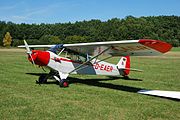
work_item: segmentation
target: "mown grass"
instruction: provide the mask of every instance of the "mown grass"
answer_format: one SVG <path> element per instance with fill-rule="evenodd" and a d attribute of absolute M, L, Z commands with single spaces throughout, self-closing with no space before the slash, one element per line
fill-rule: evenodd
<path fill-rule="evenodd" d="M 171 51 L 178 52 L 180 51 L 180 47 L 173 47 L 171 50 Z"/>
<path fill-rule="evenodd" d="M 180 52 L 171 52 L 162 56 L 152 57 L 131 57 L 132 67 L 144 70 L 143 73 L 132 72 L 129 76 L 135 80 L 125 80 L 122 78 L 113 79 L 105 76 L 95 76 L 73 75 L 70 76 L 71 83 L 69 88 L 60 88 L 56 83 L 50 82 L 53 84 L 45 84 L 40 86 L 34 83 L 39 77 L 25 73 L 41 73 L 44 71 L 32 65 L 27 61 L 25 54 L 22 50 L 0 50 L 0 119 L 30 119 L 28 120 L 36 119 L 70 119 L 77 120 L 75 119 L 105 120 L 118 119 L 116 120 L 125 119 L 133 119 L 138 120 L 142 119 L 171 120 L 180 119 L 180 108 L 179 110 L 180 103 L 179 101 L 163 98 L 138 94 L 136 92 L 141 89 L 148 89 L 169 90 L 180 91 L 180 81 L 179 77 L 180 71 Z M 120 58 L 109 59 L 109 61 L 116 64 Z"/>

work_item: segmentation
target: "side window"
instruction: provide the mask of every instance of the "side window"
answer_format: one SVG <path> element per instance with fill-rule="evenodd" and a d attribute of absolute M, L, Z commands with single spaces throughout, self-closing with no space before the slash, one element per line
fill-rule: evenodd
<path fill-rule="evenodd" d="M 63 54 L 62 52 L 60 56 L 62 56 L 77 62 L 86 62 L 87 58 L 85 56 L 81 55 L 78 54 L 78 53 L 66 51 L 63 51 Z"/>
<path fill-rule="evenodd" d="M 85 62 L 86 62 L 86 58 L 82 56 L 78 55 L 78 61 Z"/>
<path fill-rule="evenodd" d="M 86 58 L 77 54 L 72 54 L 71 57 L 72 60 L 79 62 L 86 62 Z"/>

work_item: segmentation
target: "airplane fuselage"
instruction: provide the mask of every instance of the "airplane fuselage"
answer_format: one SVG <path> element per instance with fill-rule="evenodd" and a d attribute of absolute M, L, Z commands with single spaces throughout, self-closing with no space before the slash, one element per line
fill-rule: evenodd
<path fill-rule="evenodd" d="M 65 73 L 77 74 L 81 74 L 98 75 L 104 75 L 115 76 L 120 75 L 120 73 L 118 69 L 117 70 L 117 65 L 112 64 L 104 61 L 98 62 L 101 60 L 97 60 L 95 59 L 86 64 L 82 67 L 76 71 L 73 71 L 74 69 L 84 63 L 77 61 L 71 60 L 71 59 L 59 56 L 52 52 L 48 51 L 50 55 L 49 61 L 47 65 L 47 67 L 51 68 L 51 69 Z"/>

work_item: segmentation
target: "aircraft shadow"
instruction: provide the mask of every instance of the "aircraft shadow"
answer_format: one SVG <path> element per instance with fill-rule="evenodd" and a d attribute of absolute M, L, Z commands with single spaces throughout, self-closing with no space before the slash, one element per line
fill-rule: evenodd
<path fill-rule="evenodd" d="M 121 79 L 122 80 L 128 80 L 139 81 L 143 81 L 140 79 L 129 78 L 127 79 L 123 77 L 113 77 L 105 78 L 101 79 L 103 78 L 91 79 L 82 79 L 70 77 L 68 77 L 69 83 L 70 84 L 74 84 L 79 83 L 91 86 L 93 86 L 105 88 L 116 90 L 124 91 L 127 92 L 136 93 L 141 90 L 145 90 L 145 88 L 141 88 L 129 86 L 123 85 L 117 85 L 110 83 L 105 83 L 101 81 L 109 81 Z M 156 97 L 163 98 L 175 101 L 180 101 L 177 99 L 164 97 L 151 95 L 147 95 L 149 96 L 153 96 Z M 45 73 L 26 73 L 26 74 L 38 76 L 47 74 Z M 43 84 L 55 84 L 59 85 L 60 84 L 56 81 L 49 81 L 46 83 Z M 142 95 L 144 95 L 143 93 Z"/>
<path fill-rule="evenodd" d="M 105 81 L 114 80 L 121 79 L 118 77 L 119 78 L 114 78 L 108 79 L 110 78 L 104 79 L 87 79 L 71 78 L 70 76 L 69 81 L 70 79 L 70 84 L 73 83 L 79 83 L 88 85 L 93 86 L 106 88 L 110 89 L 119 90 L 123 91 L 136 93 L 138 91 L 143 89 L 141 88 L 132 87 L 128 86 L 121 85 L 117 85 L 110 83 L 105 83 L 100 81 Z"/>
<path fill-rule="evenodd" d="M 47 73 L 25 73 L 29 75 L 39 76 L 43 75 L 47 75 Z"/>
<path fill-rule="evenodd" d="M 112 76 L 108 76 L 109 78 L 116 79 L 126 80 L 133 81 L 144 81 L 141 79 L 134 78 L 126 77 L 122 77 Z"/>
<path fill-rule="evenodd" d="M 113 76 L 106 76 L 109 78 L 105 79 L 94 79 L 97 81 L 101 81 L 114 80 L 119 79 L 124 80 L 137 81 L 144 81 L 142 79 L 132 78 L 127 77 L 129 78 L 125 77 L 121 77 Z M 43 75 L 47 75 L 47 73 L 25 73 L 29 75 L 39 76 Z M 72 77 L 68 77 L 68 79 L 73 79 Z M 79 78 L 74 78 L 74 79 L 78 79 Z M 90 80 L 92 80 L 91 78 Z"/>

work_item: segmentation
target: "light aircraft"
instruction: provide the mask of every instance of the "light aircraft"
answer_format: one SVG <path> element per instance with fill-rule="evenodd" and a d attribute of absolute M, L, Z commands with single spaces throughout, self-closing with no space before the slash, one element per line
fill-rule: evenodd
<path fill-rule="evenodd" d="M 86 43 L 68 44 L 46 45 L 28 45 L 24 39 L 24 45 L 17 47 L 25 47 L 27 51 L 28 56 L 28 60 L 32 63 L 40 66 L 44 66 L 49 68 L 50 70 L 49 74 L 40 76 L 37 82 L 41 84 L 47 82 L 47 79 L 53 78 L 59 82 L 60 87 L 68 87 L 69 85 L 67 77 L 71 74 L 80 74 L 99 75 L 116 76 L 120 76 L 128 77 L 130 71 L 140 71 L 142 70 L 134 69 L 130 68 L 130 56 L 151 56 L 160 55 L 169 51 L 172 47 L 171 45 L 165 42 L 158 40 L 140 39 L 138 40 L 128 40 L 118 41 L 98 42 Z M 103 61 L 115 56 L 122 56 L 117 64 L 113 64 Z M 50 48 L 46 51 L 36 50 L 32 50 L 29 48 Z M 100 60 L 100 56 L 106 56 L 105 58 Z"/>

